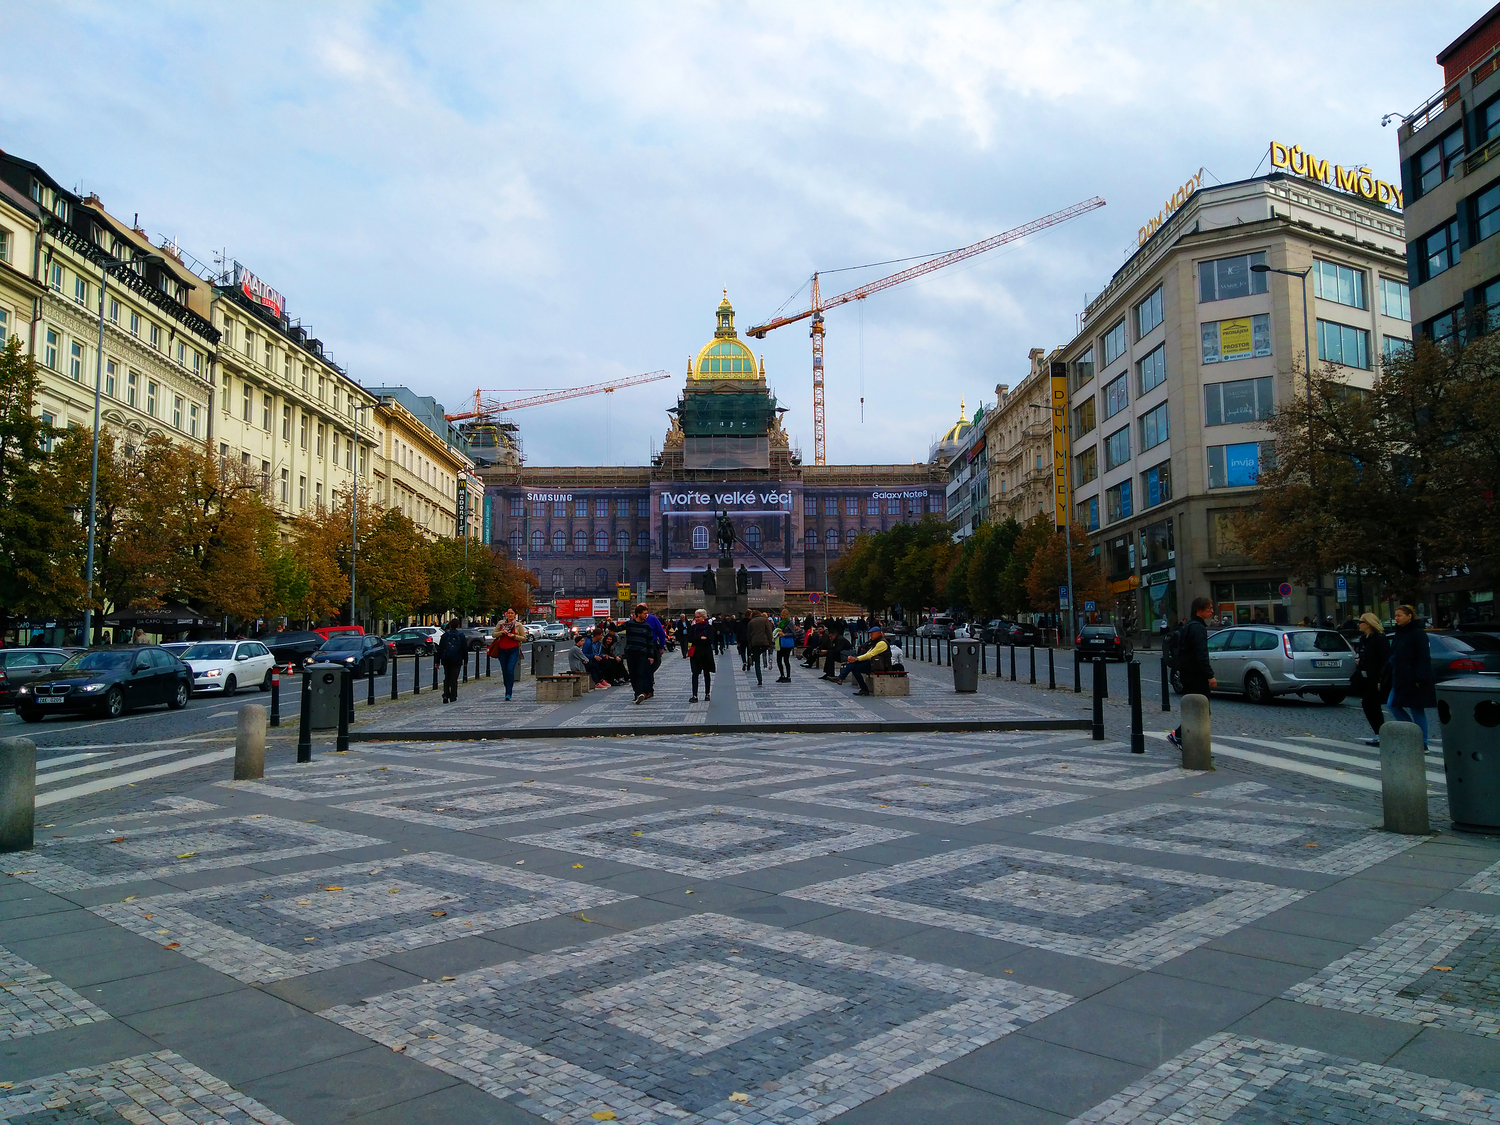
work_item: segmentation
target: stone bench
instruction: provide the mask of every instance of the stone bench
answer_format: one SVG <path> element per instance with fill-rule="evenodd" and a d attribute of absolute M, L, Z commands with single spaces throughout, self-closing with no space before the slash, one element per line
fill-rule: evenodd
<path fill-rule="evenodd" d="M 871 672 L 869 676 L 873 696 L 896 697 L 910 696 L 910 683 L 909 676 L 904 672 Z"/>
<path fill-rule="evenodd" d="M 581 681 L 587 677 L 570 674 L 535 677 L 536 683 L 536 701 L 540 703 L 556 703 L 567 702 L 581 697 L 583 690 Z"/>

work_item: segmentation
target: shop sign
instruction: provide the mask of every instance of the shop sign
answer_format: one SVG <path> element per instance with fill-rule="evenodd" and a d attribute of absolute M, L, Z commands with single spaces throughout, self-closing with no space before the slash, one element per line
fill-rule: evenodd
<path fill-rule="evenodd" d="M 876 491 L 871 494 L 871 498 L 876 500 L 887 499 L 925 499 L 929 493 L 924 489 L 893 492 L 889 491 Z"/>
<path fill-rule="evenodd" d="M 1060 527 L 1065 529 L 1069 526 L 1072 507 L 1069 485 L 1069 439 L 1067 419 L 1068 393 L 1065 362 L 1053 362 L 1050 371 L 1054 466 L 1054 490 L 1055 516 L 1060 517 Z"/>
<path fill-rule="evenodd" d="M 974 458 L 985 450 L 986 446 L 986 440 L 982 438 L 969 449 L 965 461 L 972 462 Z M 976 415 L 976 423 L 978 419 L 978 415 Z"/>
<path fill-rule="evenodd" d="M 1145 575 L 1143 579 L 1143 583 L 1148 586 L 1154 586 L 1166 584 L 1173 576 L 1173 572 L 1176 568 L 1165 568 Z"/>
<path fill-rule="evenodd" d="M 563 501 L 570 501 L 574 498 L 571 492 L 564 493 L 560 492 L 528 492 L 526 494 L 528 501 L 540 502 Z"/>
<path fill-rule="evenodd" d="M 555 617 L 560 620 L 570 620 L 584 617 L 603 616 L 608 616 L 607 599 L 604 600 L 606 607 L 605 612 L 601 614 L 595 614 L 595 600 L 591 598 L 558 598 L 555 603 Z"/>
<path fill-rule="evenodd" d="M 255 303 L 271 309 L 279 319 L 284 316 L 284 299 L 281 294 L 267 285 L 256 276 L 236 262 L 234 266 L 235 285 L 239 288 L 245 297 Z"/>
<path fill-rule="evenodd" d="M 1347 193 L 1397 209 L 1404 207 L 1402 192 L 1399 186 L 1376 178 L 1368 167 L 1345 168 L 1336 165 L 1331 167 L 1326 159 L 1320 160 L 1296 145 L 1288 147 L 1277 142 L 1270 142 L 1270 155 L 1272 167 L 1327 184 Z"/>
<path fill-rule="evenodd" d="M 1143 245 L 1163 224 L 1166 220 L 1190 198 L 1192 194 L 1202 186 L 1205 169 L 1201 168 L 1170 196 L 1158 214 L 1147 221 L 1138 231 L 1138 246 Z"/>

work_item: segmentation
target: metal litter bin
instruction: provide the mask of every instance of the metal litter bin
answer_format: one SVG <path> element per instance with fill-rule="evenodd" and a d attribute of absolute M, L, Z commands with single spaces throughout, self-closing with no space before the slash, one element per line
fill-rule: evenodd
<path fill-rule="evenodd" d="M 332 729 L 337 727 L 339 722 L 339 710 L 342 700 L 343 678 L 348 671 L 343 665 L 325 664 L 314 664 L 304 671 L 305 676 L 310 677 L 312 686 L 311 690 L 310 723 L 312 729 Z"/>
<path fill-rule="evenodd" d="M 955 693 L 972 693 L 977 691 L 979 674 L 979 641 L 961 639 L 950 642 L 950 662 L 953 674 Z"/>
<path fill-rule="evenodd" d="M 1436 684 L 1438 711 L 1443 740 L 1443 759 L 1451 820 L 1456 828 L 1490 831 L 1500 827 L 1500 678 L 1490 675 L 1467 675 Z"/>
<path fill-rule="evenodd" d="M 530 668 L 532 676 L 549 676 L 554 675 L 556 642 L 552 640 L 533 639 L 531 643 L 531 663 Z"/>

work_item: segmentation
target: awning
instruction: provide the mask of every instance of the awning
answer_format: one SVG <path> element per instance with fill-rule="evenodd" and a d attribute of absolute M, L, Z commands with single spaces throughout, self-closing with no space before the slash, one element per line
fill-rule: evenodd
<path fill-rule="evenodd" d="M 120 610 L 106 616 L 103 620 L 104 625 L 147 629 L 156 631 L 188 628 L 216 623 L 214 619 L 205 617 L 189 607 L 176 603 L 171 603 L 155 609 L 130 609 Z"/>

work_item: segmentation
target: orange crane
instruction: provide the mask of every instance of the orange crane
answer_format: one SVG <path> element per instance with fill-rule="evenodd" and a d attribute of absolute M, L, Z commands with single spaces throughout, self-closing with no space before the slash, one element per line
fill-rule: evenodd
<path fill-rule="evenodd" d="M 486 392 L 482 389 L 475 389 L 470 409 L 459 413 L 445 414 L 445 419 L 450 422 L 473 420 L 488 421 L 493 415 L 513 410 L 602 393 L 610 393 L 623 388 L 672 378 L 668 370 L 658 370 L 649 373 L 573 388 L 566 388 L 522 398 L 505 401 L 485 398 Z"/>
<path fill-rule="evenodd" d="M 978 255 L 1046 228 L 1068 221 L 1105 205 L 1103 198 L 1094 197 L 1013 229 L 963 248 L 951 251 L 892 275 L 866 284 L 824 301 L 821 296 L 818 273 L 812 274 L 810 308 L 795 314 L 777 317 L 747 330 L 748 335 L 761 339 L 771 330 L 811 317 L 810 335 L 813 342 L 813 400 L 815 465 L 826 465 L 824 377 L 824 311 L 857 300 L 862 300 L 873 294 Z"/>

